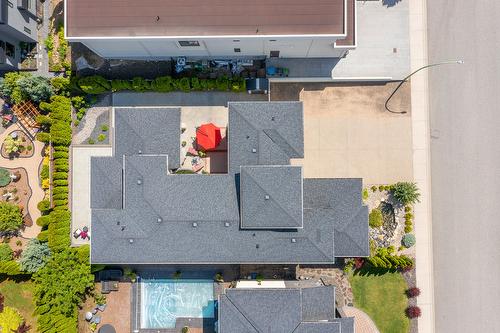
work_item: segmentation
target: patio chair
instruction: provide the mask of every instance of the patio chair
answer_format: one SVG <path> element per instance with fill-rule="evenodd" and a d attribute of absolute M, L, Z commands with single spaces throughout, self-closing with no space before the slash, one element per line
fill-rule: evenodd
<path fill-rule="evenodd" d="M 101 293 L 106 294 L 110 293 L 112 291 L 118 291 L 119 289 L 119 283 L 116 281 L 101 281 Z"/>
<path fill-rule="evenodd" d="M 199 172 L 202 168 L 203 170 L 204 165 L 203 163 L 199 163 L 194 165 L 193 164 L 192 170 L 195 172 Z"/>
<path fill-rule="evenodd" d="M 73 234 L 74 238 L 76 239 L 81 235 L 82 231 L 83 230 L 77 229 L 76 229 Z"/>
<path fill-rule="evenodd" d="M 92 323 L 99 324 L 101 321 L 101 317 L 97 316 L 93 316 L 91 320 L 90 319 L 90 323 Z"/>
<path fill-rule="evenodd" d="M 102 312 L 104 312 L 104 311 L 106 308 L 106 304 L 100 304 L 96 306 L 96 309 Z"/>

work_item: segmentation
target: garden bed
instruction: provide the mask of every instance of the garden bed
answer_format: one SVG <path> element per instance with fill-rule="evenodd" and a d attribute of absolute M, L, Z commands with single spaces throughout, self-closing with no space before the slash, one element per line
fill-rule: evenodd
<path fill-rule="evenodd" d="M 8 202 L 19 206 L 22 212 L 26 226 L 30 226 L 32 222 L 29 216 L 28 207 L 28 203 L 32 193 L 31 189 L 28 182 L 28 176 L 26 170 L 23 168 L 16 168 L 12 169 L 6 168 L 1 168 L 7 170 L 12 174 L 19 173 L 20 177 L 17 181 L 12 181 L 7 185 L 0 188 L 2 192 L 1 201 Z"/>
<path fill-rule="evenodd" d="M 28 158 L 33 156 L 34 152 L 34 148 L 32 140 L 28 136 L 24 131 L 19 130 L 15 130 L 8 134 L 8 135 L 2 144 L 1 151 L 1 156 L 8 159 L 15 158 Z M 12 146 L 13 145 L 17 147 L 16 152 L 8 151 L 8 145 Z M 13 133 L 15 136 L 15 138 L 12 137 Z M 6 142 L 10 139 L 10 143 Z"/>

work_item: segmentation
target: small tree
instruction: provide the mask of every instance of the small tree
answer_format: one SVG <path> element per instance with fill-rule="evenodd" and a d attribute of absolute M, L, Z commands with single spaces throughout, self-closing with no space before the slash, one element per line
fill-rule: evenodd
<path fill-rule="evenodd" d="M 4 244 L 0 244 L 0 261 L 8 261 L 12 260 L 13 254 L 13 252 L 9 244 L 3 243 Z"/>
<path fill-rule="evenodd" d="M 375 208 L 370 212 L 369 217 L 369 226 L 373 228 L 377 228 L 382 226 L 383 222 L 383 216 L 381 210 L 377 208 Z"/>
<path fill-rule="evenodd" d="M 24 272 L 34 273 L 45 266 L 49 259 L 50 259 L 51 253 L 47 243 L 42 243 L 37 239 L 31 239 L 28 243 L 27 247 L 22 253 L 20 263 L 21 270 L 26 271 Z"/>
<path fill-rule="evenodd" d="M 38 103 L 42 101 L 48 100 L 53 94 L 53 90 L 48 79 L 40 76 L 26 76 L 20 78 L 17 83 L 23 95 L 34 102 Z"/>
<path fill-rule="evenodd" d="M 16 231 L 22 226 L 23 220 L 21 212 L 18 206 L 5 202 L 0 202 L 0 232 L 12 232 Z"/>
<path fill-rule="evenodd" d="M 416 183 L 410 182 L 399 182 L 392 186 L 392 192 L 395 199 L 403 206 L 410 205 L 420 202 L 419 200 L 420 194 Z"/>

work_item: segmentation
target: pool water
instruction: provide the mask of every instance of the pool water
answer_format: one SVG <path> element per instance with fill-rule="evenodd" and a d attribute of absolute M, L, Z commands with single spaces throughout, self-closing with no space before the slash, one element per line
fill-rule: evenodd
<path fill-rule="evenodd" d="M 141 328 L 175 328 L 176 318 L 180 317 L 201 318 L 214 318 L 214 307 L 213 284 L 213 280 L 180 280 L 158 279 L 151 280 L 143 279 L 141 285 Z"/>

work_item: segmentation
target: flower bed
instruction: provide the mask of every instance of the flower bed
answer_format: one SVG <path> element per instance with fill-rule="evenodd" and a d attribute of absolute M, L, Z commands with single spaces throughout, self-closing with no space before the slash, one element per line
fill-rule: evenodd
<path fill-rule="evenodd" d="M 33 147 L 33 143 L 29 137 L 22 131 L 17 130 L 10 133 L 6 138 L 2 144 L 1 151 L 2 157 L 7 158 L 12 158 L 16 157 L 23 158 L 28 158 L 33 156 L 34 152 Z"/>

